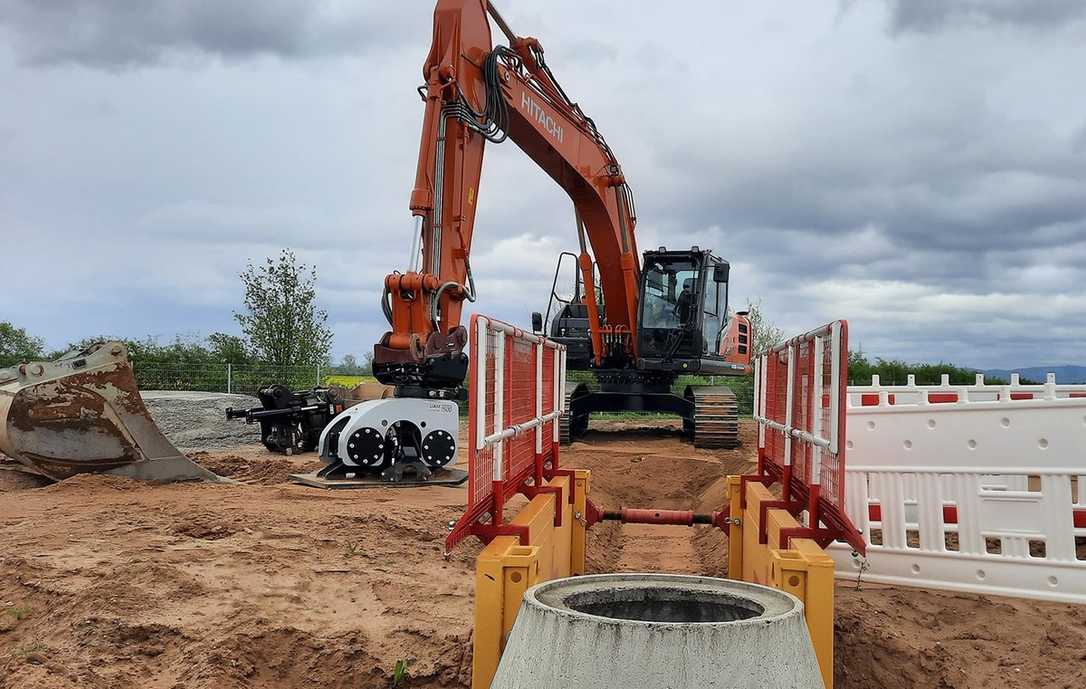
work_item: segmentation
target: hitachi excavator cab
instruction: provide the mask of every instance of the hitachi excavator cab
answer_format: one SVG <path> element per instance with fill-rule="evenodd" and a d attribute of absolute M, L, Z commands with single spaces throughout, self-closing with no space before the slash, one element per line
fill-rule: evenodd
<path fill-rule="evenodd" d="M 695 246 L 688 250 L 670 251 L 662 247 L 655 251 L 645 252 L 642 267 L 638 343 L 638 368 L 650 370 L 672 370 L 683 373 L 699 373 L 705 375 L 725 375 L 744 370 L 749 341 L 745 323 L 740 323 L 739 344 L 733 362 L 725 354 L 729 321 L 728 306 L 728 286 L 730 267 L 727 262 Z"/>
<path fill-rule="evenodd" d="M 592 371 L 595 381 L 572 380 L 567 382 L 567 413 L 561 420 L 562 438 L 567 443 L 587 428 L 589 414 L 596 412 L 637 412 L 674 414 L 683 417 L 684 427 L 699 447 L 734 447 L 738 445 L 737 403 L 729 387 L 709 384 L 709 377 L 745 374 L 749 368 L 751 335 L 745 312 L 729 314 L 728 304 L 729 263 L 696 246 L 684 251 L 662 248 L 644 253 L 641 271 L 636 356 L 615 354 L 635 349 L 622 346 L 621 334 L 611 334 L 604 344 L 606 351 L 598 363 L 593 348 L 587 294 L 601 295 L 600 289 L 586 290 L 576 266 L 577 257 L 569 252 L 561 254 L 546 315 L 533 313 L 533 328 L 567 346 L 567 371 Z M 597 303 L 603 329 L 607 332 L 606 303 Z M 568 278 L 573 289 L 560 293 L 559 282 Z M 683 374 L 702 377 L 683 380 Z"/>
<path fill-rule="evenodd" d="M 731 269 L 727 262 L 696 246 L 688 250 L 670 251 L 663 247 L 644 253 L 641 276 L 638 339 L 638 359 L 630 365 L 641 370 L 660 370 L 709 375 L 732 375 L 745 372 L 749 359 L 750 335 L 744 312 L 729 315 L 728 285 Z M 588 309 L 583 281 L 575 269 L 576 255 L 566 252 L 560 256 L 547 315 L 533 314 L 535 331 L 543 333 L 545 321 L 547 336 L 567 346 L 567 366 L 571 371 L 594 368 Z M 572 267 L 572 289 L 563 294 L 559 290 L 559 282 L 568 276 Z M 606 309 L 601 300 L 599 307 L 602 321 L 606 319 Z"/>

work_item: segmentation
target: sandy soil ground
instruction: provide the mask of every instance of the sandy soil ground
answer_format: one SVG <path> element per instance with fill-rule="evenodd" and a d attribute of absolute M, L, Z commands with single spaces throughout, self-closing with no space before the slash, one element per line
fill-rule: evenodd
<path fill-rule="evenodd" d="M 464 488 L 384 489 L 330 492 L 286 484 L 287 474 L 315 466 L 312 456 L 285 458 L 249 446 L 231 452 L 196 454 L 197 461 L 242 483 L 233 486 L 193 484 L 154 487 L 115 478 L 83 476 L 50 487 L 14 471 L 0 471 L 0 689 L 197 689 L 389 688 L 396 661 L 408 661 L 408 678 L 400 686 L 432 689 L 469 686 L 473 560 L 480 546 L 467 543 L 446 561 L 441 554 L 446 525 L 463 509 Z M 843 584 L 838 587 L 836 686 L 846 689 L 877 687 L 1080 687 L 1086 679 L 1086 608 L 904 589 Z M 711 509 L 719 505 L 724 476 L 746 469 L 750 451 L 700 452 L 681 440 L 673 423 L 606 422 L 565 452 L 563 464 L 593 469 L 593 495 L 604 507 L 639 506 Z M 727 539 L 711 529 L 606 525 L 591 532 L 590 565 L 595 571 L 667 571 L 723 575 Z M 743 428 L 747 449 L 753 446 L 751 428 Z"/>

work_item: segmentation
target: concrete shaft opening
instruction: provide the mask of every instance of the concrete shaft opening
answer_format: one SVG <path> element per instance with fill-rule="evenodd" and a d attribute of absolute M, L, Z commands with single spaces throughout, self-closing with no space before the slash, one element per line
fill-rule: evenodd
<path fill-rule="evenodd" d="M 564 600 L 566 606 L 575 611 L 601 617 L 635 621 L 673 623 L 715 623 L 749 619 L 764 614 L 766 608 L 752 599 L 720 591 L 659 585 L 640 587 L 635 586 L 610 589 L 593 589 L 569 595 Z"/>
<path fill-rule="evenodd" d="M 784 591 L 734 580 L 666 574 L 606 574 L 552 580 L 527 590 L 490 689 L 660 689 L 779 689 L 812 688 L 824 686 L 804 619 L 802 602 Z"/>

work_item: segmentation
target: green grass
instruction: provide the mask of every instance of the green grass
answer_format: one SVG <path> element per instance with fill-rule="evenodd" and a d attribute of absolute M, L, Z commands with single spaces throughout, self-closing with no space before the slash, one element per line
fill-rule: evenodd
<path fill-rule="evenodd" d="M 12 606 L 4 609 L 3 612 L 17 620 L 22 620 L 31 612 L 31 608 L 27 606 Z"/>
<path fill-rule="evenodd" d="M 393 672 L 391 686 L 394 688 L 400 687 L 407 678 L 408 677 L 407 670 L 411 660 L 401 659 L 396 661 Z"/>
<path fill-rule="evenodd" d="M 327 375 L 322 378 L 323 385 L 335 385 L 344 387 L 349 389 L 359 384 L 377 382 L 373 376 L 359 375 Z"/>

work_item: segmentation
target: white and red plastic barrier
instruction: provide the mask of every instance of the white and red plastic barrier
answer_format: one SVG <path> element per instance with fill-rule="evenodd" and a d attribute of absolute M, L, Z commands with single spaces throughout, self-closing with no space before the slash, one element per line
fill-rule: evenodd
<path fill-rule="evenodd" d="M 945 377 L 939 386 L 917 386 L 912 379 L 903 386 L 870 385 L 849 387 L 848 446 L 850 462 L 846 475 L 846 511 L 869 544 L 866 559 L 853 557 L 850 546 L 836 544 L 830 549 L 838 563 L 838 576 L 872 581 L 1060 601 L 1086 603 L 1086 386 L 1056 385 L 1051 375 L 1044 385 L 1021 385 L 1015 376 L 1010 385 L 987 385 L 980 375 L 973 386 L 950 386 Z"/>

